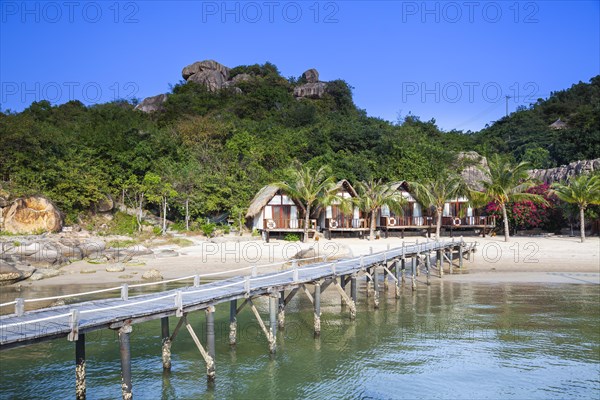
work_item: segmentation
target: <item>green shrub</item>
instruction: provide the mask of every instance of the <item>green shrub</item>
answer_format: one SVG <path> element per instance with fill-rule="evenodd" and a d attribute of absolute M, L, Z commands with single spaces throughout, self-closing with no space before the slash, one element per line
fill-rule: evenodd
<path fill-rule="evenodd" d="M 162 234 L 162 228 L 159 226 L 154 226 L 152 230 L 155 235 L 157 235 L 157 236 Z"/>
<path fill-rule="evenodd" d="M 292 233 L 289 233 L 284 236 L 284 240 L 287 241 L 293 242 L 300 241 L 300 235 Z"/>
<path fill-rule="evenodd" d="M 137 225 L 135 216 L 133 216 L 120 212 L 115 212 L 113 219 L 109 225 L 107 234 L 122 235 L 133 235 L 137 230 Z"/>
<path fill-rule="evenodd" d="M 201 225 L 201 230 L 204 234 L 204 235 L 208 237 L 212 237 L 213 234 L 216 229 L 216 225 L 213 223 L 208 222 Z"/>
<path fill-rule="evenodd" d="M 170 226 L 170 229 L 174 231 L 181 232 L 186 231 L 185 221 L 179 221 L 174 223 L 173 222 Z"/>

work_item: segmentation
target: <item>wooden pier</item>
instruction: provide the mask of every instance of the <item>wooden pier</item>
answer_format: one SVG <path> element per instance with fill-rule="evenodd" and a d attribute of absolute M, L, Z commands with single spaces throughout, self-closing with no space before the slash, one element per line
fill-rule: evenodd
<path fill-rule="evenodd" d="M 129 336 L 135 324 L 156 319 L 161 319 L 162 363 L 165 370 L 171 369 L 171 345 L 183 327 L 188 331 L 206 364 L 207 380 L 215 380 L 215 337 L 214 314 L 216 304 L 230 302 L 230 320 L 229 343 L 235 346 L 237 339 L 237 315 L 246 307 L 252 311 L 265 336 L 269 351 L 275 354 L 277 346 L 277 329 L 285 327 L 285 309 L 293 297 L 303 292 L 314 306 L 314 333 L 317 337 L 321 333 L 320 310 L 321 293 L 329 288 L 338 291 L 351 320 L 355 318 L 358 295 L 357 277 L 364 276 L 367 281 L 367 301 L 373 301 L 374 307 L 379 308 L 380 283 L 394 282 L 396 299 L 400 296 L 400 288 L 409 278 L 412 290 L 416 290 L 416 278 L 421 271 L 426 274 L 426 281 L 428 285 L 434 264 L 441 278 L 447 261 L 449 273 L 463 266 L 463 260 L 475 250 L 476 243 L 466 243 L 461 239 L 446 241 L 426 241 L 354 258 L 332 261 L 324 261 L 301 267 L 292 261 L 292 267 L 281 272 L 258 274 L 257 267 L 240 268 L 235 271 L 248 270 L 249 274 L 199 285 L 201 276 L 192 277 L 194 286 L 132 297 L 128 296 L 129 287 L 125 284 L 121 288 L 119 298 L 90 301 L 24 312 L 24 299 L 18 299 L 0 306 L 14 306 L 15 313 L 0 317 L 0 351 L 59 338 L 74 341 L 76 370 L 75 383 L 76 398 L 82 399 L 86 397 L 85 346 L 85 333 L 102 329 L 111 329 L 118 332 L 121 360 L 122 393 L 124 399 L 132 398 L 131 361 Z M 206 321 L 207 343 L 203 344 L 186 317 L 196 311 L 205 313 Z M 266 323 L 253 303 L 261 295 L 269 298 L 269 314 Z M 177 318 L 176 326 L 170 330 L 169 317 Z"/>

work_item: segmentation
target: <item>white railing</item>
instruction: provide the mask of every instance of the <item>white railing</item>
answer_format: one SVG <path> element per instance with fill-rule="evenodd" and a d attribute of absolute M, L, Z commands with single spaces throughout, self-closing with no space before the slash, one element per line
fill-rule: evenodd
<path fill-rule="evenodd" d="M 173 297 L 176 299 L 174 306 L 175 308 L 178 296 L 194 294 L 216 290 L 238 285 L 244 285 L 249 290 L 249 283 L 284 275 L 292 274 L 292 282 L 297 280 L 298 273 L 297 262 L 318 259 L 326 260 L 326 256 L 316 256 L 306 258 L 256 266 L 251 266 L 230 270 L 206 274 L 194 275 L 161 281 L 130 285 L 126 285 L 105 289 L 50 297 L 30 299 L 17 299 L 13 301 L 0 304 L 0 307 L 15 305 L 20 302 L 25 303 L 55 300 L 119 290 L 122 294 L 123 304 L 89 310 L 76 311 L 80 314 L 84 314 L 115 309 L 158 301 Z M 222 275 L 252 269 L 252 274 L 242 281 L 183 292 L 179 291 L 163 296 L 137 301 L 128 301 L 127 295 L 123 296 L 123 289 L 151 286 L 185 280 L 194 279 L 194 287 L 199 287 L 200 278 Z M 326 267 L 330 268 L 333 275 L 337 275 L 336 268 L 344 264 L 360 261 L 359 268 L 363 269 L 376 262 L 383 256 L 384 261 L 403 256 L 407 253 L 418 253 L 438 248 L 460 245 L 465 243 L 462 238 L 458 241 L 454 240 L 441 242 L 427 240 L 425 243 L 405 244 L 398 248 L 385 250 L 370 254 L 340 261 L 308 267 L 302 267 L 303 271 Z M 65 317 L 73 318 L 75 310 L 72 310 L 68 313 L 8 324 L 0 324 L 0 329 L 26 324 L 32 324 Z M 292 261 L 293 268 L 279 273 L 257 276 L 257 269 L 261 268 L 284 265 Z M 15 316 L 11 315 L 0 316 L 0 320 Z M 368 259 L 376 259 L 369 263 Z"/>

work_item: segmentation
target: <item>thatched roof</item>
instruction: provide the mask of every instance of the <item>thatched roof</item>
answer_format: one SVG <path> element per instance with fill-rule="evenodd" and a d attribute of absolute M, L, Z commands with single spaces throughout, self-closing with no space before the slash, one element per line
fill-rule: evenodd
<path fill-rule="evenodd" d="M 356 191 L 350 183 L 345 179 L 341 179 L 343 180 L 338 181 L 335 187 L 337 190 L 342 189 L 344 189 L 350 193 L 352 197 L 358 197 L 358 195 Z"/>
<path fill-rule="evenodd" d="M 280 189 L 275 185 L 266 185 L 256 194 L 249 207 L 245 218 L 252 218 L 261 212 L 261 211 L 277 193 Z"/>
<path fill-rule="evenodd" d="M 568 127 L 567 123 L 566 123 L 559 118 L 553 123 L 549 125 L 550 128 L 556 130 L 565 129 Z"/>

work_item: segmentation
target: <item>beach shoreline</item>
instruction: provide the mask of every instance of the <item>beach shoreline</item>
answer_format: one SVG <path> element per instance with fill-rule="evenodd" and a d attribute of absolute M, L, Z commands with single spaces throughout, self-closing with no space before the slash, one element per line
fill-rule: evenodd
<path fill-rule="evenodd" d="M 371 241 L 355 238 L 312 241 L 308 243 L 287 242 L 279 240 L 271 240 L 269 244 L 259 240 L 237 242 L 233 241 L 211 242 L 194 237 L 194 245 L 188 247 L 166 246 L 157 250 L 174 250 L 178 255 L 166 258 L 160 258 L 153 255 L 137 257 L 131 263 L 125 264 L 125 272 L 106 272 L 107 263 L 91 263 L 85 260 L 74 262 L 59 269 L 61 275 L 36 281 L 26 280 L 10 286 L 33 287 L 74 285 L 99 286 L 129 284 L 149 282 L 141 278 L 143 274 L 152 269 L 158 270 L 164 279 L 174 279 L 199 274 L 214 274 L 211 280 L 249 273 L 251 266 L 257 266 L 257 273 L 278 271 L 290 267 L 292 259 L 299 251 L 314 248 L 308 255 L 326 256 L 330 259 L 353 257 L 394 248 L 425 241 L 424 237 L 392 238 Z M 591 237 L 584 243 L 580 243 L 578 238 L 553 236 L 549 237 L 514 237 L 507 243 L 500 237 L 464 237 L 467 242 L 477 241 L 477 249 L 470 260 L 464 259 L 463 269 L 453 268 L 454 275 L 450 275 L 447 261 L 444 266 L 445 278 L 459 282 L 551 282 L 576 283 L 578 278 L 574 274 L 600 274 L 600 237 Z M 599 279 L 587 276 L 582 280 L 600 284 Z M 442 240 L 450 240 L 444 236 Z"/>

